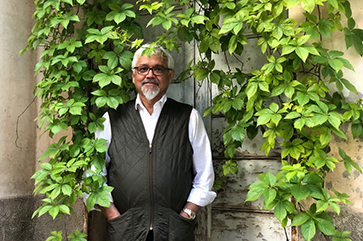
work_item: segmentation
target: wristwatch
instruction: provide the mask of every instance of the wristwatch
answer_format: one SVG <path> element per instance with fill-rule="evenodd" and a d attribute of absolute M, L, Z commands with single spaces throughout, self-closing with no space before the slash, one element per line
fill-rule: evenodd
<path fill-rule="evenodd" d="M 196 217 L 196 213 L 193 211 L 189 209 L 185 208 L 183 209 L 183 213 L 184 211 L 187 215 L 188 213 L 189 218 L 192 220 L 194 220 Z"/>

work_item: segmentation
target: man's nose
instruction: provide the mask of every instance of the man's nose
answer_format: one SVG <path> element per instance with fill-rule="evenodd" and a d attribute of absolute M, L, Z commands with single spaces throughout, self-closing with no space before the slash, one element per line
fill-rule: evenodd
<path fill-rule="evenodd" d="M 153 70 L 154 69 L 150 68 L 149 71 L 146 76 L 148 78 L 154 78 L 155 76 L 153 72 Z"/>

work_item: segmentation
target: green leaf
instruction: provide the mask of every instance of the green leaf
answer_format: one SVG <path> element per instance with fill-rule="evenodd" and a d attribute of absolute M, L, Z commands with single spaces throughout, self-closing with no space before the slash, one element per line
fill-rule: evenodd
<path fill-rule="evenodd" d="M 95 122 L 90 122 L 88 126 L 88 129 L 90 133 L 95 133 L 97 131 L 97 127 Z"/>
<path fill-rule="evenodd" d="M 344 165 L 346 169 L 349 172 L 347 173 L 351 173 L 352 169 L 352 166 L 356 169 L 361 173 L 362 173 L 362 171 L 361 169 L 356 162 L 353 161 L 350 157 L 346 155 L 345 151 L 343 149 L 339 148 L 339 153 L 342 158 L 344 162 Z"/>
<path fill-rule="evenodd" d="M 299 226 L 305 223 L 309 220 L 311 220 L 311 219 L 310 215 L 305 212 L 300 212 L 302 213 L 298 213 L 293 219 L 291 226 Z"/>
<path fill-rule="evenodd" d="M 315 0 L 301 0 L 301 4 L 302 8 L 306 10 L 306 11 L 310 13 L 314 10 L 315 6 L 316 5 Z"/>
<path fill-rule="evenodd" d="M 291 192 L 294 197 L 295 197 L 297 202 L 298 202 L 305 199 L 309 196 L 310 192 L 310 189 L 305 185 L 296 184 L 291 187 Z"/>
<path fill-rule="evenodd" d="M 70 196 L 72 192 L 72 190 L 71 186 L 70 186 L 66 184 L 62 186 L 62 191 L 65 195 Z"/>
<path fill-rule="evenodd" d="M 250 82 L 247 87 L 246 90 L 246 92 L 248 99 L 251 99 L 253 95 L 254 96 L 257 92 L 258 86 L 258 83 L 256 82 Z"/>
<path fill-rule="evenodd" d="M 363 125 L 360 123 L 356 124 L 352 124 L 351 127 L 351 131 L 354 138 L 356 138 L 360 136 L 361 134 L 362 136 L 363 130 Z"/>
<path fill-rule="evenodd" d="M 302 61 L 303 59 L 303 62 L 306 62 L 306 58 L 307 59 L 309 55 L 309 51 L 306 48 L 302 47 L 297 47 L 295 51 L 298 56 L 299 56 Z"/>
<path fill-rule="evenodd" d="M 338 113 L 334 114 L 334 112 L 331 112 L 329 116 L 328 115 L 328 120 L 331 125 L 337 129 L 339 129 L 341 122 L 341 118 L 339 114 Z"/>
<path fill-rule="evenodd" d="M 232 105 L 233 108 L 237 110 L 241 110 L 242 109 L 244 105 L 244 101 L 242 99 L 236 98 L 237 99 L 233 100 Z"/>
<path fill-rule="evenodd" d="M 264 114 L 259 117 L 258 116 L 257 122 L 257 126 L 267 124 L 271 119 L 273 115 L 272 113 L 268 113 Z"/>
<path fill-rule="evenodd" d="M 88 212 L 92 211 L 91 210 L 94 206 L 96 202 L 96 195 L 93 193 L 91 193 L 87 199 L 86 202 L 86 204 Z"/>
<path fill-rule="evenodd" d="M 107 195 L 106 195 L 102 193 L 98 193 L 97 196 L 97 202 L 100 206 L 105 207 L 110 207 L 110 201 Z"/>
<path fill-rule="evenodd" d="M 329 58 L 328 63 L 336 72 L 339 72 L 344 65 L 344 63 L 338 59 L 330 59 Z"/>
<path fill-rule="evenodd" d="M 334 211 L 339 215 L 340 213 L 340 206 L 338 204 L 330 202 L 329 204 Z"/>
<path fill-rule="evenodd" d="M 339 9 L 338 1 L 336 0 L 328 0 L 329 4 L 331 4 L 335 9 Z"/>
<path fill-rule="evenodd" d="M 39 217 L 46 213 L 47 212 L 53 207 L 49 205 L 45 205 L 47 206 L 40 207 L 38 210 L 39 210 L 38 215 Z M 33 215 L 32 219 L 35 215 L 34 214 L 36 214 L 35 212 Z"/>
<path fill-rule="evenodd" d="M 236 128 L 232 130 L 232 136 L 234 140 L 235 138 L 235 140 L 243 142 L 245 138 L 245 129 L 240 127 L 236 127 Z"/>
<path fill-rule="evenodd" d="M 59 207 L 58 206 L 54 206 L 49 209 L 49 214 L 53 217 L 53 221 L 55 219 L 59 212 Z"/>
<path fill-rule="evenodd" d="M 286 218 L 287 214 L 287 212 L 283 203 L 281 202 L 280 202 L 275 206 L 274 211 L 274 213 L 277 219 L 282 223 L 282 221 Z"/>
<path fill-rule="evenodd" d="M 193 73 L 194 78 L 197 80 L 202 80 L 208 77 L 209 73 L 209 70 L 205 68 L 200 68 L 196 69 Z"/>
<path fill-rule="evenodd" d="M 255 201 L 263 194 L 266 189 L 262 188 L 254 188 L 250 190 L 249 190 L 247 194 L 245 202 L 250 201 Z"/>
<path fill-rule="evenodd" d="M 127 70 L 131 70 L 132 61 L 133 55 L 130 51 L 124 51 L 126 52 L 122 52 L 119 58 L 119 62 L 123 68 Z"/>
<path fill-rule="evenodd" d="M 235 50 L 236 50 L 237 46 L 237 36 L 235 35 L 233 35 L 230 40 L 228 46 L 229 53 L 232 55 Z"/>
<path fill-rule="evenodd" d="M 268 171 L 266 174 L 264 179 L 266 183 L 270 186 L 274 186 L 276 184 L 277 178 L 272 174 Z"/>
<path fill-rule="evenodd" d="M 322 131 L 321 130 L 320 137 L 321 138 L 319 138 L 322 145 L 325 145 L 329 143 L 332 139 L 332 134 L 330 129 L 326 128 Z"/>
<path fill-rule="evenodd" d="M 191 22 L 198 24 L 204 24 L 204 22 L 207 18 L 205 16 L 199 15 L 195 15 L 190 18 Z"/>
<path fill-rule="evenodd" d="M 332 222 L 328 221 L 328 220 L 321 218 L 314 218 L 315 222 L 318 229 L 320 231 L 327 235 L 334 235 L 335 233 L 335 228 Z"/>
<path fill-rule="evenodd" d="M 264 200 L 267 205 L 273 202 L 275 199 L 277 195 L 277 191 L 274 189 L 266 189 L 263 193 Z"/>
<path fill-rule="evenodd" d="M 281 54 L 282 56 L 285 55 L 289 54 L 296 50 L 297 47 L 295 46 L 290 45 L 287 45 L 283 46 L 282 50 L 282 54 Z"/>
<path fill-rule="evenodd" d="M 318 201 L 317 201 L 316 205 L 317 209 L 316 212 L 320 212 L 324 211 L 328 208 L 329 204 L 327 201 L 320 200 Z"/>
<path fill-rule="evenodd" d="M 312 184 L 323 183 L 324 181 L 323 179 L 314 172 L 312 172 L 308 174 L 304 177 L 303 182 L 309 184 L 309 183 Z"/>
<path fill-rule="evenodd" d="M 228 18 L 230 19 L 226 19 L 223 24 L 221 30 L 220 28 L 219 34 L 224 34 L 231 31 L 236 27 L 237 27 L 241 24 L 240 21 L 234 18 Z"/>
<path fill-rule="evenodd" d="M 347 80 L 343 78 L 341 79 L 340 79 L 344 86 L 350 91 L 356 94 L 358 94 L 358 92 L 354 85 L 353 85 Z"/>
<path fill-rule="evenodd" d="M 107 102 L 108 98 L 106 97 L 100 97 L 96 99 L 96 106 L 99 108 L 105 106 Z"/>
<path fill-rule="evenodd" d="M 208 40 L 210 41 L 208 41 L 209 43 L 209 47 L 214 53 L 218 53 L 218 51 L 220 47 L 221 44 L 220 43 L 219 39 L 215 37 L 211 36 Z"/>
<path fill-rule="evenodd" d="M 61 212 L 62 210 L 62 212 L 70 215 L 70 211 L 69 207 L 63 204 L 61 205 L 58 206 L 58 207 Z"/>
<path fill-rule="evenodd" d="M 300 118 L 294 121 L 294 127 L 299 130 L 300 130 L 304 127 L 305 123 L 305 120 L 302 118 Z"/>
<path fill-rule="evenodd" d="M 315 236 L 316 232 L 316 227 L 314 221 L 311 219 L 301 225 L 301 231 L 304 237 L 307 241 L 309 241 Z"/>

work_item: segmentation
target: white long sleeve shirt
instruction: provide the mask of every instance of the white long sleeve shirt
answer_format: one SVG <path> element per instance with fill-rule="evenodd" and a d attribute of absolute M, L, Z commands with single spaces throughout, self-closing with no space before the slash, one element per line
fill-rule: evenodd
<path fill-rule="evenodd" d="M 187 201 L 195 204 L 199 206 L 205 206 L 211 203 L 216 198 L 216 193 L 212 191 L 214 180 L 214 174 L 210 144 L 202 119 L 196 109 L 193 108 L 189 120 L 189 137 L 193 150 L 193 169 L 195 176 L 192 188 Z M 139 111 L 149 142 L 151 143 L 153 138 L 157 122 L 163 107 L 167 99 L 165 95 L 159 101 L 154 104 L 153 113 L 150 115 L 140 100 L 138 95 L 135 102 L 135 109 Z M 109 146 L 112 136 L 110 120 L 108 113 L 105 114 L 104 130 L 98 130 L 95 134 L 96 139 L 102 138 L 107 140 L 107 147 Z M 106 154 L 105 166 L 102 172 L 107 178 L 107 168 L 110 162 L 110 157 Z M 88 198 L 88 194 L 84 194 L 84 201 Z M 112 194 L 109 194 L 110 201 L 113 202 Z"/>

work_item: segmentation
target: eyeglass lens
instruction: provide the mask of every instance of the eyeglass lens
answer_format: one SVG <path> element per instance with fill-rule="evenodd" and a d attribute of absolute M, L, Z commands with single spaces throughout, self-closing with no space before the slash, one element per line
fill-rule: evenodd
<path fill-rule="evenodd" d="M 152 68 L 146 67 L 138 67 L 137 70 L 140 75 L 147 75 L 149 73 L 150 69 L 154 75 L 159 76 L 164 75 L 166 69 L 165 69 L 161 67 L 156 67 Z"/>

